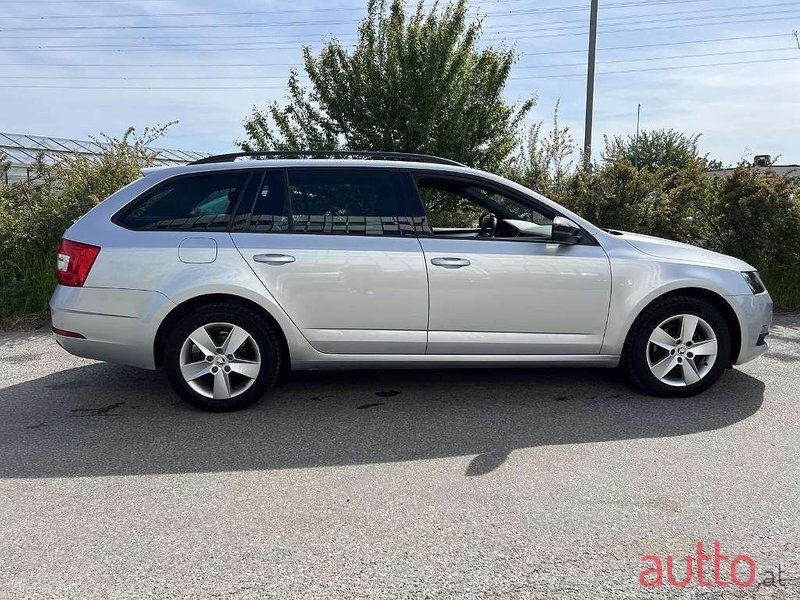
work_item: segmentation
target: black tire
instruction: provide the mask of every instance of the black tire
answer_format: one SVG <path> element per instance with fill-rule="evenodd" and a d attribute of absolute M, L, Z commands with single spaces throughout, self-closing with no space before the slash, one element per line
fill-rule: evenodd
<path fill-rule="evenodd" d="M 281 358 L 277 337 L 270 324 L 260 315 L 249 307 L 232 303 L 220 302 L 199 307 L 183 317 L 172 328 L 167 337 L 164 354 L 164 363 L 169 382 L 177 394 L 190 405 L 201 410 L 211 412 L 227 412 L 241 410 L 252 405 L 261 399 L 271 388 L 280 370 Z M 255 344 L 261 363 L 258 374 L 245 390 L 238 394 L 226 399 L 217 399 L 203 395 L 189 385 L 182 375 L 180 362 L 182 349 L 186 340 L 196 329 L 212 323 L 228 323 L 242 328 L 248 333 Z"/>
<path fill-rule="evenodd" d="M 622 354 L 621 367 L 631 381 L 648 393 L 663 397 L 689 397 L 703 392 L 716 382 L 730 363 L 731 351 L 731 338 L 728 326 L 722 315 L 712 306 L 700 300 L 686 296 L 670 296 L 657 301 L 648 307 L 637 317 L 628 334 Z M 659 325 L 666 320 L 682 314 L 694 315 L 701 318 L 712 328 L 717 340 L 717 355 L 712 367 L 700 380 L 693 384 L 678 387 L 662 382 L 651 371 L 648 361 L 648 343 L 650 336 Z"/>

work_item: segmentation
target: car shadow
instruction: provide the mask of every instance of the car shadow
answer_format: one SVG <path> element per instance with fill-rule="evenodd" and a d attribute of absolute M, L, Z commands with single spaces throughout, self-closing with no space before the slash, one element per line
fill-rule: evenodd
<path fill-rule="evenodd" d="M 512 450 L 540 446 L 683 435 L 726 427 L 753 415 L 763 403 L 764 383 L 740 371 L 729 371 L 710 391 L 691 399 L 668 399 L 643 396 L 626 384 L 615 371 L 599 369 L 507 369 L 304 372 L 286 375 L 263 402 L 241 413 L 211 414 L 196 411 L 173 395 L 162 373 L 98 363 L 59 372 L 0 390 L 0 478 L 65 477 L 260 470 L 377 463 L 475 455 L 464 473 L 469 476 L 487 474 L 502 464 Z"/>

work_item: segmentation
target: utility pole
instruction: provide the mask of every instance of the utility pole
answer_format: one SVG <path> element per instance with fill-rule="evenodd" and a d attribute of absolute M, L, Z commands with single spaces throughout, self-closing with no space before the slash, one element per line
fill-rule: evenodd
<path fill-rule="evenodd" d="M 596 45 L 598 14 L 598 6 L 599 0 L 591 0 L 591 9 L 588 56 L 587 88 L 586 97 L 585 133 L 584 140 L 584 169 L 588 170 L 591 165 L 591 150 L 593 107 L 595 68 Z"/>
<path fill-rule="evenodd" d="M 640 116 L 641 106 L 640 102 L 637 107 L 636 133 L 635 144 L 635 153 L 634 158 L 635 166 L 638 170 L 639 145 Z"/>

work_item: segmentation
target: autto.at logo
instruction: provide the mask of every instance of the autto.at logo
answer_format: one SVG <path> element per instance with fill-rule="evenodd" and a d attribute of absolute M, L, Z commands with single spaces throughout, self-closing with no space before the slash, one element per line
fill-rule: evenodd
<path fill-rule="evenodd" d="M 725 588 L 733 586 L 743 588 L 753 585 L 758 577 L 758 569 L 755 561 L 750 555 L 742 554 L 731 557 L 722 552 L 720 542 L 713 542 L 713 553 L 707 553 L 702 541 L 698 541 L 696 554 L 678 558 L 669 555 L 663 558 L 655 555 L 645 555 L 641 557 L 643 568 L 639 575 L 640 584 L 646 587 L 675 586 L 681 588 L 691 584 L 706 587 L 718 587 Z M 782 574 L 779 567 L 777 579 L 773 571 L 764 572 L 764 582 L 758 581 L 760 585 L 777 586 L 783 585 L 781 579 Z"/>

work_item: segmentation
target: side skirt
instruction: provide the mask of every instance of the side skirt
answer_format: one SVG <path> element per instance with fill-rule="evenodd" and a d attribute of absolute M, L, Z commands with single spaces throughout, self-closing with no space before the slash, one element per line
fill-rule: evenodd
<path fill-rule="evenodd" d="M 319 354 L 313 358 L 292 358 L 292 370 L 359 369 L 385 369 L 455 368 L 548 367 L 597 367 L 613 368 L 619 365 L 620 355 L 367 355 L 345 354 Z"/>

